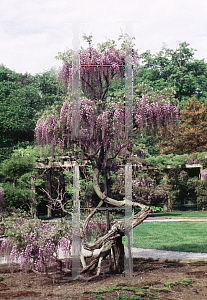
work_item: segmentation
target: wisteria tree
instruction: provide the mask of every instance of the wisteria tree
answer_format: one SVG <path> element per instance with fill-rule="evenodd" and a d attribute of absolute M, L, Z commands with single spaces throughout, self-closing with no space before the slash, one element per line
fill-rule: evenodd
<path fill-rule="evenodd" d="M 74 55 L 80 55 L 80 74 L 82 90 L 88 98 L 84 97 L 80 97 L 80 127 L 78 138 L 74 139 L 72 133 L 74 124 L 72 116 L 72 99 L 69 95 L 59 113 L 44 116 L 38 120 L 35 131 L 35 136 L 37 145 L 43 145 L 52 144 L 64 150 L 70 149 L 76 143 L 79 150 L 78 155 L 82 154 L 89 162 L 92 166 L 94 171 L 93 182 L 94 189 L 100 200 L 96 208 L 90 213 L 81 230 L 81 235 L 82 243 L 85 249 L 90 250 L 98 249 L 103 246 L 102 254 L 88 266 L 83 266 L 82 274 L 98 266 L 97 276 L 100 272 L 100 264 L 104 255 L 108 254 L 111 248 L 113 249 L 114 263 L 114 271 L 119 273 L 124 271 L 124 248 L 122 242 L 122 236 L 132 228 L 138 225 L 150 215 L 151 208 L 137 201 L 132 201 L 128 199 L 124 199 L 120 201 L 107 197 L 107 187 L 102 191 L 99 185 L 99 176 L 102 169 L 106 169 L 125 151 L 129 152 L 131 157 L 134 138 L 139 138 L 145 128 L 153 132 L 163 127 L 170 126 L 177 127 L 178 114 L 175 106 L 164 101 L 164 99 L 156 98 L 149 100 L 147 96 L 143 96 L 141 100 L 134 103 L 131 111 L 131 115 L 133 122 L 133 129 L 134 137 L 129 137 L 126 135 L 125 118 L 125 108 L 124 103 L 118 102 L 108 103 L 105 101 L 108 88 L 113 77 L 124 76 L 123 69 L 126 63 L 125 58 L 126 54 L 123 47 L 117 51 L 115 44 L 110 42 L 107 44 L 100 46 L 98 50 L 92 48 L 90 44 L 88 49 L 80 51 Z M 105 235 L 96 239 L 89 244 L 86 233 L 88 224 L 90 220 L 104 202 L 114 207 L 138 207 L 142 210 L 134 215 L 126 221 L 115 223 Z M 67 87 L 71 87 L 74 72 L 72 60 L 65 61 L 62 68 L 58 75 L 59 80 L 61 78 Z M 131 63 L 136 67 L 138 56 L 136 51 L 132 51 Z"/>

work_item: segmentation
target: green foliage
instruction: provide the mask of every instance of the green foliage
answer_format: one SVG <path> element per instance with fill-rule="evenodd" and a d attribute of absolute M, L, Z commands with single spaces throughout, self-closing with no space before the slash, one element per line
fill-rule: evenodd
<path fill-rule="evenodd" d="M 0 69 L 0 78 L 3 80 L 0 80 L 0 96 L 1 100 L 0 105 L 0 137 L 1 141 L 0 154 L 0 160 L 6 158 L 12 152 L 7 149 L 8 148 L 14 149 L 18 142 L 33 141 L 33 132 L 37 118 L 35 118 L 35 113 L 41 104 L 41 100 L 37 89 L 32 85 L 31 80 L 31 76 L 26 74 L 24 76 L 16 73 L 2 66 Z M 6 77 L 5 71 L 9 73 Z"/>
<path fill-rule="evenodd" d="M 154 206 L 150 206 L 151 210 L 152 208 L 152 213 L 162 212 L 163 210 L 163 208 Z"/>
<path fill-rule="evenodd" d="M 177 155 L 172 153 L 159 156 L 156 157 L 148 155 L 145 160 L 148 164 L 153 166 L 158 167 L 160 171 L 165 171 L 168 176 L 167 182 L 172 188 L 170 196 L 174 203 L 174 207 L 181 208 L 185 201 L 189 201 L 190 200 L 192 204 L 196 204 L 197 200 L 195 189 L 199 182 L 198 177 L 195 176 L 190 178 L 186 170 L 182 170 L 182 166 L 184 166 L 187 164 L 198 164 L 198 163 L 206 165 L 206 161 L 205 158 L 207 154 L 206 151 L 202 153 L 193 153 L 189 154 Z M 171 167 L 171 169 L 167 169 L 167 165 Z M 203 201 L 200 197 L 201 203 Z M 205 198 L 205 193 L 204 196 Z"/>
<path fill-rule="evenodd" d="M 148 294 L 147 293 L 144 289 L 137 289 L 135 293 L 135 295 L 142 297 L 144 297 Z"/>
<path fill-rule="evenodd" d="M 207 152 L 201 152 L 203 153 L 198 153 L 198 160 L 201 165 L 203 165 L 203 168 L 207 168 L 207 159 L 204 158 L 207 157 Z"/>
<path fill-rule="evenodd" d="M 34 158 L 27 156 L 14 155 L 11 159 L 6 160 L 5 159 L 1 165 L 1 176 L 3 176 L 6 182 L 7 181 L 11 181 L 18 180 L 23 174 L 27 173 L 33 169 L 34 165 Z"/>
<path fill-rule="evenodd" d="M 171 191 L 171 187 L 169 183 L 165 180 L 160 181 L 156 182 L 155 178 L 152 178 L 151 173 L 143 172 L 137 169 L 135 165 L 133 168 L 133 176 L 132 181 L 133 189 L 133 197 L 135 201 L 139 201 L 143 203 L 146 203 L 151 206 L 156 206 L 167 199 Z M 119 168 L 115 173 L 117 177 L 113 182 L 112 187 L 112 192 L 118 195 L 124 196 L 125 192 L 125 172 L 123 168 Z M 162 209 L 160 208 L 154 208 L 154 210 L 159 211 Z M 145 160 L 141 158 L 141 160 L 145 165 Z M 139 160 L 140 161 L 140 157 Z"/>
<path fill-rule="evenodd" d="M 203 210 L 207 210 L 207 182 L 203 181 L 199 181 L 198 185 L 195 189 L 196 191 L 197 197 L 199 204 L 202 209 Z"/>
<path fill-rule="evenodd" d="M 0 65 L 0 137 L 1 141 L 0 152 L 0 162 L 4 159 L 9 158 L 13 150 L 20 146 L 31 144 L 34 140 L 34 130 L 38 117 L 37 113 L 44 110 L 48 107 L 55 103 L 59 104 L 63 102 L 61 85 L 59 88 L 59 96 L 57 95 L 58 87 L 56 80 L 57 71 L 53 69 L 44 72 L 44 73 L 33 76 L 26 73 L 24 75 L 19 73 L 14 72 L 2 65 Z"/>
<path fill-rule="evenodd" d="M 56 78 L 57 80 L 57 75 L 58 71 L 54 68 L 51 68 L 51 69 L 35 75 L 33 78 L 33 82 L 36 88 L 38 88 L 40 94 L 41 100 L 44 105 L 44 109 L 47 108 L 51 107 L 51 105 L 58 104 L 62 105 L 61 104 L 63 103 L 63 99 L 62 97 L 63 93 L 62 84 L 58 84 Z"/>
<path fill-rule="evenodd" d="M 149 293 L 148 296 L 149 298 L 156 299 L 163 299 L 161 298 L 155 294 L 153 293 Z"/>
<path fill-rule="evenodd" d="M 141 137 L 139 141 L 140 141 L 140 147 L 144 148 L 146 152 L 145 153 L 145 157 L 147 157 L 148 153 L 151 155 L 155 156 L 159 155 L 160 151 L 157 147 L 156 149 L 156 144 L 159 139 L 160 138 L 156 138 L 151 136 L 147 136 L 145 137 Z"/>
<path fill-rule="evenodd" d="M 4 190 L 4 203 L 6 208 L 10 208 L 13 206 L 17 208 L 23 208 L 27 210 L 33 205 L 34 207 L 37 206 L 41 198 L 34 194 L 34 193 L 31 189 L 31 181 L 33 176 L 37 177 L 33 184 L 37 187 L 43 183 L 43 180 L 39 177 L 38 172 L 35 168 L 35 152 L 31 147 L 26 150 L 22 149 L 15 151 L 13 156 L 9 159 L 5 160 L 1 163 L 0 178 L 1 184 Z"/>
<path fill-rule="evenodd" d="M 95 291 L 86 291 L 82 293 L 95 293 L 99 294 L 109 292 L 120 290 L 126 290 L 135 292 L 135 294 L 131 296 L 119 295 L 118 291 L 118 297 L 114 298 L 110 298 L 110 299 L 119 300 L 117 299 L 135 300 L 143 300 L 145 296 L 147 296 L 151 293 L 147 293 L 144 289 L 139 288 L 135 286 L 131 286 L 130 284 L 120 284 L 116 285 L 113 285 L 109 288 L 103 289 L 99 289 Z M 99 295 L 97 295 L 96 297 L 95 295 L 95 299 L 106 299 Z M 96 298 L 97 297 L 101 297 L 100 298 Z M 109 299 L 108 297 L 107 299 Z"/>
<path fill-rule="evenodd" d="M 12 183 L 5 183 L 4 185 L 3 183 L 4 193 L 4 204 L 6 208 L 11 207 L 21 208 L 28 209 L 26 203 L 28 203 L 32 196 L 33 195 L 31 191 L 24 189 L 26 190 L 22 190 L 22 188 L 20 188 L 14 187 Z"/>
<path fill-rule="evenodd" d="M 139 76 L 135 80 L 135 82 L 143 82 L 150 85 L 155 89 L 161 90 L 167 87 L 172 88 L 176 91 L 176 97 L 179 101 L 183 100 L 182 103 L 188 98 L 194 96 L 201 99 L 205 98 L 207 95 L 207 88 L 206 90 L 207 82 L 206 72 L 207 70 L 207 64 L 202 60 L 198 60 L 194 58 L 194 53 L 195 49 L 190 48 L 188 43 L 182 41 L 176 50 L 166 48 L 164 45 L 161 50 L 155 54 L 151 54 L 149 50 L 145 52 L 140 55 L 141 61 L 141 65 L 139 71 Z"/>
<path fill-rule="evenodd" d="M 167 165 L 169 165 L 174 168 L 181 166 L 185 164 L 187 159 L 188 159 L 188 154 L 180 155 L 176 155 L 172 153 L 169 154 L 168 154 L 157 156 L 150 156 L 145 159 L 146 162 L 155 166 L 159 167 L 160 170 L 164 170 L 165 169 Z"/>
<path fill-rule="evenodd" d="M 189 285 L 193 283 L 194 281 L 194 280 L 190 278 L 186 278 L 181 281 L 180 282 L 178 281 L 169 282 L 165 283 L 166 288 L 167 287 L 171 287 L 171 288 L 175 286 L 176 285 L 180 284 L 185 285 Z"/>
<path fill-rule="evenodd" d="M 80 195 L 81 203 L 80 201 L 81 208 L 84 208 L 89 206 L 89 200 L 93 198 L 94 200 L 96 195 L 93 186 L 93 173 L 92 166 L 88 165 L 80 168 L 80 177 L 79 181 L 80 185 Z M 68 182 L 66 190 L 67 190 L 68 195 L 70 195 L 70 199 L 67 200 L 66 208 L 68 211 L 72 211 L 72 205 L 73 185 L 73 174 L 72 170 L 68 171 L 69 170 L 64 170 L 64 174 L 67 182 Z M 104 180 L 103 176 L 100 176 L 100 183 L 102 186 Z"/>
<path fill-rule="evenodd" d="M 185 285 L 189 285 L 193 283 L 194 281 L 194 280 L 190 278 L 187 278 L 183 279 L 180 283 L 180 284 Z"/>
<path fill-rule="evenodd" d="M 171 287 L 171 288 L 178 284 L 178 282 L 172 281 L 174 282 L 169 282 L 165 283 L 166 288 L 167 287 Z"/>

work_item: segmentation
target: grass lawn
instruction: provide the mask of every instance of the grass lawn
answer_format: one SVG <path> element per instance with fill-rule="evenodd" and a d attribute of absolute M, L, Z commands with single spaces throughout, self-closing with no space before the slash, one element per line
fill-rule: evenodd
<path fill-rule="evenodd" d="M 207 252 L 207 222 L 204 221 L 200 222 L 193 221 L 193 222 L 188 221 L 168 222 L 158 222 L 144 222 L 139 225 L 133 229 L 133 247 L 149 249 L 156 249 L 178 251 L 203 252 Z"/>
<path fill-rule="evenodd" d="M 163 217 L 167 217 L 171 218 L 178 217 L 207 217 L 207 211 L 192 211 L 188 210 L 190 211 L 180 211 L 164 212 L 159 212 L 153 213 L 149 216 L 154 218 L 158 217 L 160 218 Z"/>
<path fill-rule="evenodd" d="M 191 211 L 193 210 L 185 211 L 178 211 L 176 210 L 171 212 L 167 212 L 161 211 L 162 212 L 151 213 L 150 218 L 173 218 L 180 217 L 178 218 L 185 217 L 195 217 L 199 218 L 206 217 L 207 219 L 207 211 Z M 124 214 L 118 214 L 114 216 L 112 216 L 116 219 L 122 219 L 124 218 Z M 103 216 L 104 218 L 104 213 Z"/>

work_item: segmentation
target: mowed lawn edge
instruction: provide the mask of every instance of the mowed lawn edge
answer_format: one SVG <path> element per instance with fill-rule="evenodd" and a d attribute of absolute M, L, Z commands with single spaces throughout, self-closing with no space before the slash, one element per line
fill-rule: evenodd
<path fill-rule="evenodd" d="M 191 221 L 161 222 L 144 222 L 139 225 L 133 229 L 133 243 L 132 247 L 138 248 L 151 249 L 155 249 L 176 251 L 199 252 L 207 252 L 207 222 L 205 221 L 200 222 L 198 221 L 189 222 Z"/>

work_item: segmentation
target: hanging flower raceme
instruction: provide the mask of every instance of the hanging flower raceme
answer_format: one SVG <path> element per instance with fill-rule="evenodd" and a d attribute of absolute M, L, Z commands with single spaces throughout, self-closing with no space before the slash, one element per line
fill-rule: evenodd
<path fill-rule="evenodd" d="M 43 272 L 45 266 L 50 263 L 55 261 L 58 254 L 58 249 L 62 246 L 64 251 L 68 251 L 68 254 L 71 255 L 70 251 L 72 242 L 72 235 L 71 226 L 65 221 L 56 222 L 56 224 L 49 223 L 47 224 L 40 220 L 29 219 L 23 218 L 19 223 L 15 218 L 11 217 L 8 221 L 6 220 L 7 227 L 6 233 L 8 238 L 3 241 L 0 248 L 0 253 L 4 255 L 4 254 L 9 255 L 10 264 L 20 261 L 20 270 L 25 272 L 30 264 L 34 264 L 35 269 L 39 272 Z"/>
<path fill-rule="evenodd" d="M 159 97 L 155 96 L 151 102 L 150 99 L 148 95 L 143 95 L 141 100 L 137 100 L 136 102 L 136 106 L 134 112 L 134 119 L 139 131 L 143 134 L 144 128 L 146 128 L 150 131 L 159 128 L 163 126 L 165 127 L 169 124 L 174 125 L 172 126 L 177 126 L 178 114 L 177 108 L 173 105 L 168 102 L 168 103 L 164 102 L 164 101 L 163 97 Z"/>
<path fill-rule="evenodd" d="M 119 50 L 114 47 L 115 46 L 111 46 L 100 52 L 91 46 L 87 49 L 81 49 L 80 51 L 73 54 L 68 61 L 64 63 L 61 69 L 58 73 L 57 80 L 62 82 L 66 87 L 72 87 L 73 81 L 73 76 L 75 73 L 80 71 L 80 77 L 82 86 L 82 90 L 90 90 L 92 84 L 98 88 L 98 91 L 94 91 L 96 100 L 101 98 L 100 92 L 102 88 L 105 79 L 108 83 L 115 75 L 117 80 L 124 76 L 124 69 L 126 62 L 126 54 L 123 50 Z M 138 65 L 138 55 L 136 51 L 134 51 L 132 57 L 128 58 L 128 63 L 136 68 Z M 72 63 L 76 57 L 80 64 L 76 66 Z"/>
<path fill-rule="evenodd" d="M 52 116 L 43 117 L 38 120 L 37 123 L 35 130 L 35 138 L 37 142 L 38 145 L 45 145 L 53 143 L 54 144 L 58 141 L 57 138 L 56 133 L 55 135 L 57 126 L 58 118 L 56 115 L 50 115 Z"/>
<path fill-rule="evenodd" d="M 84 149 L 93 147 L 94 150 L 99 148 L 102 144 L 105 150 L 110 148 L 115 149 L 120 140 L 125 138 L 124 131 L 124 111 L 120 104 L 113 103 L 109 109 L 98 115 L 95 104 L 93 101 L 86 98 L 80 98 L 80 113 L 78 117 L 80 118 L 79 145 Z M 73 140 L 72 132 L 74 124 L 73 121 L 73 102 L 65 101 L 60 111 L 60 114 L 55 116 L 54 115 L 39 119 L 35 131 L 35 137 L 38 145 L 46 145 L 52 143 L 55 145 L 59 145 L 60 148 L 69 147 Z"/>

